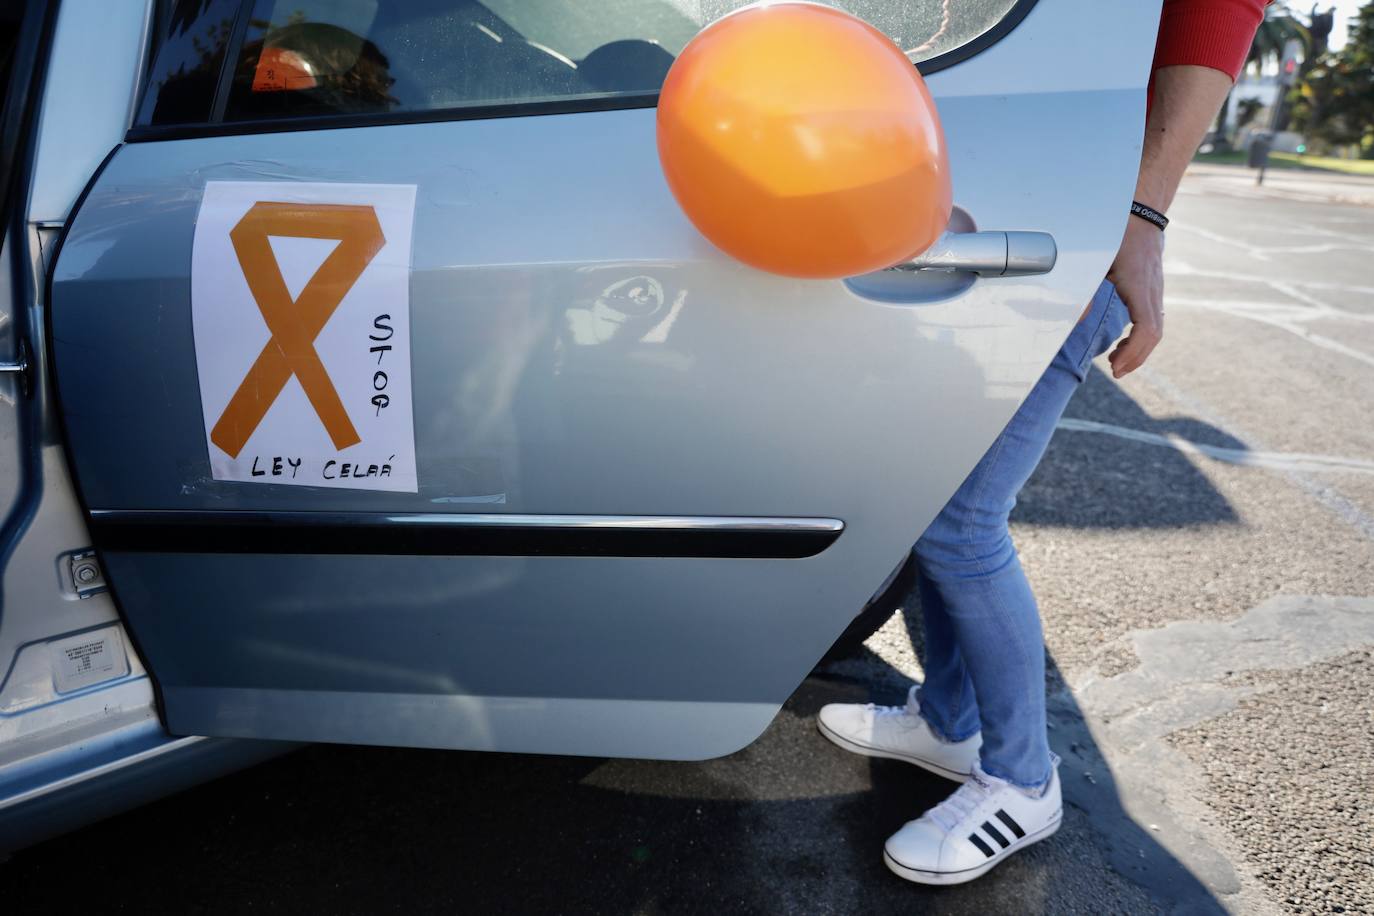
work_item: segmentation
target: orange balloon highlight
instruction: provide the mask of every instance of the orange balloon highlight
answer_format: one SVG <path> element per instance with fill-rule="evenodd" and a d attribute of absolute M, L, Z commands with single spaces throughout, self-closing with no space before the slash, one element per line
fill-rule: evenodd
<path fill-rule="evenodd" d="M 662 88 L 657 113 L 657 141 L 662 168 L 672 193 L 698 230 L 727 254 L 762 270 L 794 277 L 841 278 L 879 270 L 920 254 L 946 229 L 952 205 L 948 160 L 937 112 L 923 79 L 903 51 L 881 32 L 857 18 L 836 9 L 804 3 L 781 3 L 747 8 L 721 18 L 698 34 L 675 61 Z"/>

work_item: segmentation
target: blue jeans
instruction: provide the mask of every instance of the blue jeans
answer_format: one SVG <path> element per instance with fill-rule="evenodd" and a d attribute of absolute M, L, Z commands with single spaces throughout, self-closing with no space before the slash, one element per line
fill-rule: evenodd
<path fill-rule="evenodd" d="M 1046 727 L 1044 644 L 1038 609 L 1008 531 L 1008 518 L 1020 490 L 1036 467 L 1072 394 L 1086 377 L 1092 359 L 1112 345 L 1128 321 L 1126 308 L 1111 283 L 1104 280 L 1083 317 L 1002 433 L 914 546 L 925 633 L 925 679 L 919 690 L 920 712 L 937 736 L 949 741 L 965 740 L 982 730 L 981 765 L 985 772 L 1033 792 L 1047 784 L 1052 774 Z"/>

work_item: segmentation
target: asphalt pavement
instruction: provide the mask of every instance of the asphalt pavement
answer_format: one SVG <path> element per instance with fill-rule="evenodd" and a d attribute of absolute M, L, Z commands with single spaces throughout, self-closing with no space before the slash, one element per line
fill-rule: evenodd
<path fill-rule="evenodd" d="M 918 613 L 913 598 L 860 647 L 817 668 L 758 742 L 728 758 L 694 764 L 315 746 L 22 852 L 0 867 L 0 910 L 163 913 L 321 912 L 634 913 L 1181 913 L 1374 912 L 1374 360 L 1374 187 L 1297 173 L 1257 189 L 1248 170 L 1195 168 L 1170 215 L 1165 342 L 1145 369 L 1118 384 L 1099 368 L 1078 395 L 1014 515 L 1014 532 L 1042 606 L 1049 650 L 1052 742 L 1064 760 L 1065 828 L 970 885 L 934 890 L 895 879 L 880 862 L 883 838 L 953 787 L 905 764 L 846 755 L 815 733 L 815 710 L 832 700 L 899 702 L 920 674 Z"/>

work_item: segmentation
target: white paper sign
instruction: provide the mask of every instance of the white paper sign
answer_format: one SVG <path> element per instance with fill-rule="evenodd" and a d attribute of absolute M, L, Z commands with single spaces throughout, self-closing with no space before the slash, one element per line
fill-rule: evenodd
<path fill-rule="evenodd" d="M 417 488 L 412 402 L 409 303 L 411 237 L 416 188 L 412 185 L 268 182 L 208 182 L 195 226 L 192 266 L 192 309 L 195 350 L 207 444 L 214 480 L 415 492 Z"/>

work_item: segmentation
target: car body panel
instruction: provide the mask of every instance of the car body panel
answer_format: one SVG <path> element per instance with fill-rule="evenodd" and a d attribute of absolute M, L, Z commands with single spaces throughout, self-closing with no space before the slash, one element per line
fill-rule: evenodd
<path fill-rule="evenodd" d="M 908 302 L 874 301 L 840 281 L 801 281 L 766 275 L 728 260 L 692 229 L 666 189 L 655 154 L 652 109 L 222 136 L 125 145 L 93 184 L 67 235 L 53 275 L 53 352 L 76 475 L 89 508 L 104 511 L 213 512 L 505 513 L 524 515 L 841 519 L 845 530 L 831 546 L 808 558 L 495 556 L 152 551 L 109 542 L 98 545 L 127 622 L 160 686 L 170 728 L 205 735 L 674 758 L 721 755 L 750 742 L 895 566 L 1014 411 L 1064 339 L 1105 272 L 1124 225 L 1139 153 L 1150 52 L 1137 38 L 1155 28 L 1157 4 L 1120 9 L 1078 2 L 1037 5 L 1013 33 L 978 56 L 931 78 L 949 142 L 956 203 L 985 229 L 1049 231 L 1061 252 L 1052 274 L 948 286 L 948 277 L 913 275 Z M 191 244 L 201 195 L 209 180 L 412 184 L 418 187 L 410 290 L 418 493 L 247 485 L 211 479 L 199 400 L 190 311 Z"/>

